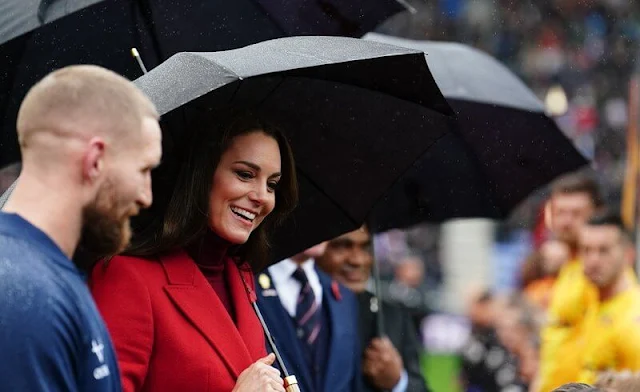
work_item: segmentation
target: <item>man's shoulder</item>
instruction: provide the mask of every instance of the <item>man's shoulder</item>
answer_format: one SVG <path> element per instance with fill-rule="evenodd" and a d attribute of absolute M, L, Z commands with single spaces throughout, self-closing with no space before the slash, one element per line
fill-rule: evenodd
<path fill-rule="evenodd" d="M 22 317 L 24 323 L 29 320 L 41 322 L 58 318 L 71 320 L 78 314 L 79 308 L 78 300 L 88 294 L 80 276 L 73 272 L 62 268 L 56 268 L 56 264 L 49 256 L 20 239 L 0 235 L 0 315 L 4 315 L 4 321 L 15 324 L 19 322 L 18 317 Z"/>
<path fill-rule="evenodd" d="M 47 256 L 24 241 L 18 238 L 0 235 L 0 291 L 7 295 L 11 294 L 18 295 L 25 295 L 29 290 L 15 290 L 16 287 L 23 287 L 38 291 L 45 291 L 51 289 L 49 284 L 51 276 L 53 272 L 50 267 Z"/>
<path fill-rule="evenodd" d="M 357 300 L 355 294 L 349 289 L 334 279 L 328 274 L 316 267 L 317 272 L 319 281 L 323 288 L 323 295 L 326 297 L 338 302 L 345 302 L 351 304 L 356 304 Z"/>

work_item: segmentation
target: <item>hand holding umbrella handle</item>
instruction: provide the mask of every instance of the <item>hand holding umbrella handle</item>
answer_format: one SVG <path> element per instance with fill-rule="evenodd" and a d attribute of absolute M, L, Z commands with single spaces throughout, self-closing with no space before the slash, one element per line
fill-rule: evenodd
<path fill-rule="evenodd" d="M 284 375 L 284 387 L 287 392 L 301 392 L 295 375 L 290 375 L 280 355 L 274 340 L 264 319 L 257 305 L 257 298 L 255 293 L 247 283 L 242 273 L 240 274 L 241 278 L 247 292 L 251 304 L 260 322 L 261 326 L 269 344 Z"/>

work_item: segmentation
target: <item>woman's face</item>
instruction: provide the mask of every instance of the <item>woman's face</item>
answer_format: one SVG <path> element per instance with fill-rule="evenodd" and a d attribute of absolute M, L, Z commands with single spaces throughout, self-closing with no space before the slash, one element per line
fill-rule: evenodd
<path fill-rule="evenodd" d="M 259 226 L 266 216 L 272 212 L 275 206 L 275 191 L 281 176 L 281 157 L 278 143 L 274 138 L 260 131 L 256 131 L 247 134 L 236 136 L 232 141 L 229 147 L 222 155 L 214 174 L 213 183 L 209 198 L 209 223 L 212 230 L 221 237 L 234 244 L 241 244 L 247 241 L 252 231 Z"/>

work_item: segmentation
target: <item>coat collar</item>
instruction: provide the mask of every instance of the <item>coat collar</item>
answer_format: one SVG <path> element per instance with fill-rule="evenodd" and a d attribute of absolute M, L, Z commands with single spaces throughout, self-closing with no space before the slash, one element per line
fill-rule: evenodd
<path fill-rule="evenodd" d="M 231 296 L 235 309 L 237 323 L 234 322 L 224 306 L 194 262 L 185 251 L 180 250 L 160 258 L 168 283 L 164 289 L 174 304 L 217 352 L 235 378 L 244 370 L 264 354 L 264 341 L 261 327 L 250 303 L 248 295 L 242 280 L 243 275 L 248 284 L 253 285 L 251 272 L 242 270 L 229 257 L 225 261 L 225 269 Z"/>

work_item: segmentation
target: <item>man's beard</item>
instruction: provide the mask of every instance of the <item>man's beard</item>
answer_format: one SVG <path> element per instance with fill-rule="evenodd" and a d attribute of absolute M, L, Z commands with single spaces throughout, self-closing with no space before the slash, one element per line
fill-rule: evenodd
<path fill-rule="evenodd" d="M 131 236 L 131 230 L 128 215 L 118 214 L 118 206 L 116 194 L 112 185 L 108 184 L 99 192 L 97 197 L 91 204 L 86 206 L 83 211 L 83 227 L 78 251 L 85 257 L 90 257 L 94 262 L 101 258 L 113 256 L 121 252 L 128 246 Z"/>

